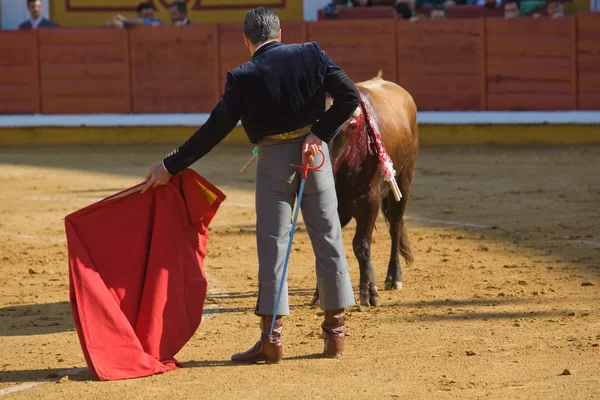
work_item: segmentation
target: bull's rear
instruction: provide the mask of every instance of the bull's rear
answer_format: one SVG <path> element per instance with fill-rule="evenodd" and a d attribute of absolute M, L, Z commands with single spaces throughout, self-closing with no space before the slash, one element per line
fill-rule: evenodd
<path fill-rule="evenodd" d="M 347 224 L 353 217 L 356 221 L 356 230 L 353 242 L 353 249 L 360 266 L 360 300 L 362 305 L 380 305 L 370 254 L 372 234 L 378 214 L 380 204 L 388 225 L 392 241 L 391 252 L 385 284 L 385 289 L 400 289 L 402 285 L 402 274 L 399 258 L 400 253 L 407 263 L 411 263 L 413 258 L 403 218 L 410 195 L 410 186 L 414 173 L 418 151 L 417 108 L 410 94 L 398 85 L 382 79 L 381 72 L 377 77 L 357 84 L 365 105 L 358 108 L 355 114 L 342 127 L 339 133 L 330 145 L 330 151 L 335 175 L 338 200 L 338 212 L 343 225 Z M 378 155 L 373 153 L 373 133 L 369 129 L 379 132 L 385 149 L 393 162 L 396 173 L 395 178 L 403 196 L 400 202 L 396 201 L 388 183 L 384 182 Z M 370 119 L 372 124 L 366 123 Z"/>

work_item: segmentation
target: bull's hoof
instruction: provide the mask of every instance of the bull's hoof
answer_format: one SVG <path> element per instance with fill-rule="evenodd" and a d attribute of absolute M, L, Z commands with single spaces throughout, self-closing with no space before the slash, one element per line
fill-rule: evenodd
<path fill-rule="evenodd" d="M 402 281 L 395 281 L 395 282 L 390 279 L 386 280 L 384 288 L 386 289 L 384 290 L 398 290 L 402 289 L 403 285 Z"/>
<path fill-rule="evenodd" d="M 373 294 L 374 293 L 361 293 L 360 300 L 360 304 L 361 306 L 370 307 L 368 306 L 376 307 L 380 307 L 381 305 L 381 301 L 379 296 L 377 293 Z"/>
<path fill-rule="evenodd" d="M 360 305 L 363 306 L 368 307 L 371 305 L 370 302 L 370 297 L 367 293 L 366 295 L 361 294 L 360 299 Z"/>
<path fill-rule="evenodd" d="M 369 301 L 370 305 L 374 307 L 380 307 L 381 305 L 381 303 L 379 295 L 371 295 Z"/>

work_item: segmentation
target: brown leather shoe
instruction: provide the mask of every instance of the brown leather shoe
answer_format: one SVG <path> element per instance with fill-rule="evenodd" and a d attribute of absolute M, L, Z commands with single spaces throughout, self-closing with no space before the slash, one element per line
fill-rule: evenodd
<path fill-rule="evenodd" d="M 324 354 L 328 357 L 334 358 L 342 355 L 343 351 L 345 334 L 344 331 L 344 309 L 337 309 L 333 310 L 328 310 L 324 311 L 324 321 L 322 325 L 324 341 Z"/>
<path fill-rule="evenodd" d="M 279 363 L 282 359 L 282 350 L 281 335 L 283 327 L 282 326 L 282 317 L 277 315 L 273 331 L 273 335 L 269 335 L 269 333 L 273 317 L 271 316 L 261 316 L 261 338 L 254 346 L 247 351 L 235 354 L 230 359 L 235 362 L 244 362 L 253 363 L 263 361 L 267 363 Z"/>

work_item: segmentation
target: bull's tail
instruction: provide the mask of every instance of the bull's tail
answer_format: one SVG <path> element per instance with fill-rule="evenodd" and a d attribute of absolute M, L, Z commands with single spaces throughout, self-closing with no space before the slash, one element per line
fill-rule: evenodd
<path fill-rule="evenodd" d="M 400 240 L 399 251 L 401 255 L 404 259 L 408 266 L 414 262 L 414 258 L 412 252 L 412 248 L 409 241 L 408 237 L 408 233 L 405 225 L 402 223 L 402 231 L 400 236 Z"/>
<path fill-rule="evenodd" d="M 414 262 L 414 257 L 412 253 L 412 248 L 409 241 L 406 227 L 403 220 L 403 212 L 397 217 L 401 220 L 397 222 L 396 227 L 398 224 L 400 229 L 399 236 L 398 250 L 408 266 Z M 402 202 L 407 202 L 407 196 L 403 197 L 400 202 L 396 202 L 391 192 L 382 201 L 382 211 L 388 226 L 391 230 L 391 220 L 390 207 L 395 207 L 402 208 Z"/>

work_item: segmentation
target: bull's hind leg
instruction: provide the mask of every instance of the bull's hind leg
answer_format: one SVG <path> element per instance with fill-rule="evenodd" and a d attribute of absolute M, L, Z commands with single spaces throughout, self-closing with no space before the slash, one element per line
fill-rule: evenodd
<path fill-rule="evenodd" d="M 399 259 L 400 253 L 407 263 L 411 263 L 413 259 L 408 237 L 403 218 L 406 209 L 409 196 L 410 182 L 404 182 L 400 179 L 398 179 L 403 196 L 400 202 L 396 201 L 391 190 L 388 194 L 387 198 L 383 200 L 382 207 L 383 211 L 388 223 L 392 246 L 385 284 L 385 290 L 394 290 L 402 288 L 402 271 Z"/>
<path fill-rule="evenodd" d="M 368 200 L 361 204 L 357 204 L 357 212 L 355 216 L 356 222 L 356 231 L 353 240 L 353 249 L 359 263 L 360 273 L 360 304 L 364 306 L 373 306 L 377 307 L 381 305 L 375 279 L 374 272 L 371 262 L 370 247 L 372 240 L 372 235 L 378 213 L 379 205 L 377 199 Z"/>

